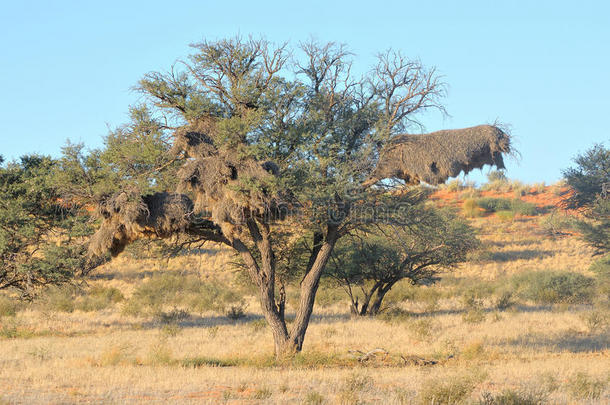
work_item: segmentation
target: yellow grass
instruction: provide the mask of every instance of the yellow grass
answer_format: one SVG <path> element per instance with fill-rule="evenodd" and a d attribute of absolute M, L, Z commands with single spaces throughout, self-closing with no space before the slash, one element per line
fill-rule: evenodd
<path fill-rule="evenodd" d="M 608 403 L 610 399 L 610 337 L 606 328 L 589 328 L 585 316 L 595 310 L 590 306 L 537 306 L 526 302 L 501 313 L 493 308 L 489 299 L 484 300 L 482 320 L 473 323 L 465 322 L 462 297 L 444 295 L 438 302 L 421 300 L 399 303 L 413 316 L 386 320 L 350 317 L 346 301 L 324 308 L 317 307 L 305 341 L 304 353 L 292 361 L 278 363 L 273 360 L 271 333 L 261 323 L 256 299 L 249 297 L 248 317 L 235 322 L 218 313 L 195 314 L 169 327 L 149 318 L 140 318 L 121 314 L 122 302 L 100 311 L 63 313 L 32 307 L 0 319 L 0 328 L 12 328 L 16 335 L 0 337 L 0 403 L 221 403 L 421 403 L 423 389 L 462 379 L 473 383 L 464 401 L 477 403 L 485 392 L 498 393 L 507 389 L 526 392 L 543 390 L 547 403 Z M 495 280 L 533 270 L 568 270 L 590 275 L 587 269 L 592 260 L 591 250 L 575 237 L 551 240 L 538 231 L 536 219 L 517 218 L 511 223 L 476 217 L 472 223 L 481 229 L 481 238 L 493 259 L 461 265 L 447 280 Z M 228 263 L 233 259 L 229 251 L 222 250 L 161 261 L 118 258 L 97 272 L 90 284 L 117 287 L 128 298 L 140 282 L 167 271 L 233 280 Z M 591 399 L 578 398 L 570 387 L 578 372 L 605 386 L 601 396 Z M 357 350 L 365 352 L 377 348 L 384 348 L 389 355 L 360 364 L 348 351 Z M 433 361 L 437 364 L 422 366 L 403 361 L 411 356 Z M 441 292 L 450 290 L 450 282 L 431 288 Z"/>

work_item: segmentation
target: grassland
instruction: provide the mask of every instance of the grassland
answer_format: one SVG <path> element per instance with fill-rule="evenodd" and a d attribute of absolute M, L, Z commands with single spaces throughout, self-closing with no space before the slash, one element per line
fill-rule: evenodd
<path fill-rule="evenodd" d="M 274 403 L 341 404 L 374 403 L 406 404 L 449 403 L 515 404 L 520 403 L 610 403 L 610 336 L 608 326 L 608 301 L 592 290 L 574 300 L 533 299 L 520 289 L 519 277 L 540 272 L 575 274 L 594 279 L 589 269 L 594 253 L 571 232 L 551 237 L 543 225 L 549 213 L 543 206 L 554 197 L 551 191 L 539 186 L 535 196 L 525 193 L 522 199 L 538 205 L 543 214 L 504 216 L 486 213 L 470 220 L 480 231 L 483 248 L 435 286 L 414 288 L 399 284 L 387 299 L 390 309 L 377 318 L 351 318 L 346 296 L 331 284 L 321 289 L 303 353 L 288 361 L 274 360 L 271 334 L 262 320 L 255 298 L 243 287 L 245 316 L 234 320 L 218 310 L 193 310 L 187 305 L 179 308 L 169 305 L 156 314 L 126 311 L 137 290 L 155 277 L 170 274 L 191 276 L 207 282 L 235 283 L 230 251 L 212 249 L 161 261 L 124 255 L 97 270 L 77 302 L 56 293 L 41 301 L 11 309 L 5 300 L 0 303 L 0 403 Z M 461 191 L 437 195 L 438 204 L 461 206 L 468 195 Z M 364 358 L 366 353 L 377 348 L 384 349 Z"/>

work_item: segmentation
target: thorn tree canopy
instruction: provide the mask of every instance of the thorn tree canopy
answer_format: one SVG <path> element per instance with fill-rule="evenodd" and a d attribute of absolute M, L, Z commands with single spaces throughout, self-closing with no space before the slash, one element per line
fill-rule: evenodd
<path fill-rule="evenodd" d="M 136 87 L 146 101 L 145 106 L 132 107 L 132 122 L 110 134 L 93 167 L 80 170 L 107 171 L 112 178 L 104 192 L 94 191 L 102 223 L 91 243 L 91 251 L 119 253 L 128 243 L 142 237 L 167 237 L 180 235 L 193 241 L 215 241 L 235 250 L 258 290 L 262 311 L 273 333 L 277 357 L 301 351 L 320 278 L 338 239 L 350 233 L 380 223 L 400 224 L 401 208 L 421 200 L 422 191 L 390 192 L 389 187 L 421 180 L 437 183 L 454 174 L 490 163 L 502 167 L 501 155 L 510 150 L 509 137 L 497 127 L 485 126 L 440 135 L 398 136 L 417 123 L 417 114 L 429 110 L 445 111 L 441 102 L 446 90 L 436 71 L 391 50 L 378 55 L 378 63 L 363 76 L 356 76 L 352 68 L 353 56 L 343 44 L 307 42 L 292 50 L 287 44 L 276 46 L 264 40 L 238 37 L 216 41 L 206 41 L 192 45 L 194 53 L 165 72 L 147 73 Z M 298 274 L 300 295 L 291 327 L 283 316 L 286 304 L 283 273 Z M 286 252 L 302 248 L 304 241 L 308 253 L 291 256 L 288 264 Z M 460 145 L 453 149 L 450 139 L 454 136 Z"/>

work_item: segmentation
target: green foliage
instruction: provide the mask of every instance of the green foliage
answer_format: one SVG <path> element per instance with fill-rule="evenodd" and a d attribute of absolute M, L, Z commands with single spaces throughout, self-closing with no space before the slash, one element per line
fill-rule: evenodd
<path fill-rule="evenodd" d="M 610 149 L 606 148 L 601 144 L 596 144 L 584 153 L 576 156 L 574 160 L 576 167 L 566 169 L 563 173 L 568 185 L 572 188 L 574 192 L 568 199 L 568 207 L 575 208 L 590 206 L 598 200 L 603 190 L 603 184 L 610 182 Z"/>
<path fill-rule="evenodd" d="M 537 271 L 517 275 L 512 278 L 511 282 L 517 292 L 522 298 L 531 300 L 537 303 L 544 304 L 553 304 L 560 303 L 575 304 L 590 303 L 594 292 L 594 279 L 585 276 L 578 273 L 551 271 Z"/>
<path fill-rule="evenodd" d="M 87 290 L 72 286 L 50 286 L 41 292 L 34 304 L 47 310 L 62 312 L 72 312 L 76 310 L 87 312 L 100 311 L 122 301 L 124 298 L 121 292 L 117 289 L 113 287 L 103 287 L 97 286 Z"/>
<path fill-rule="evenodd" d="M 584 212 L 588 219 L 579 223 L 579 228 L 583 235 L 584 240 L 596 249 L 601 254 L 610 252 L 610 151 L 601 144 L 597 144 L 583 154 L 577 156 L 574 160 L 577 166 L 564 171 L 564 175 L 573 192 L 567 200 L 567 206 L 571 208 L 585 208 Z"/>
<path fill-rule="evenodd" d="M 548 215 L 541 218 L 539 222 L 540 226 L 544 229 L 546 233 L 552 236 L 564 234 L 567 231 L 574 231 L 578 229 L 578 222 L 575 217 L 571 216 L 566 213 L 563 213 L 558 210 L 555 210 Z"/>
<path fill-rule="evenodd" d="M 593 378 L 584 372 L 578 372 L 570 377 L 567 384 L 568 390 L 573 398 L 581 400 L 598 400 L 605 389 L 607 385 L 607 380 Z"/>
<path fill-rule="evenodd" d="M 454 376 L 454 377 L 431 379 L 425 382 L 421 388 L 418 398 L 418 402 L 423 405 L 431 404 L 446 405 L 451 405 L 463 403 L 475 388 L 479 379 L 472 376 Z"/>
<path fill-rule="evenodd" d="M 502 210 L 496 212 L 498 219 L 504 222 L 511 222 L 513 221 L 515 216 L 515 212 L 513 211 L 506 210 Z"/>
<path fill-rule="evenodd" d="M 4 295 L 0 295 L 0 318 L 5 317 L 17 315 L 16 314 L 19 308 L 16 301 Z"/>
<path fill-rule="evenodd" d="M 177 274 L 166 274 L 156 275 L 140 284 L 129 299 L 125 303 L 123 310 L 125 314 L 146 316 L 162 314 L 166 308 L 183 309 L 201 313 L 211 310 L 223 313 L 228 305 L 237 305 L 240 301 L 239 295 L 229 287 L 218 282 L 205 282 L 194 276 L 184 276 Z"/>
<path fill-rule="evenodd" d="M 537 214 L 537 208 L 534 204 L 523 201 L 519 199 L 511 199 L 500 198 L 484 197 L 476 200 L 476 204 L 487 212 L 510 211 L 517 214 L 532 216 Z"/>
<path fill-rule="evenodd" d="M 62 200 L 55 183 L 54 175 L 58 163 L 48 157 L 32 155 L 22 157 L 20 162 L 9 163 L 0 169 L 0 289 L 12 288 L 29 297 L 34 296 L 41 286 L 66 283 L 91 269 L 95 264 L 90 262 L 85 254 L 85 246 L 79 239 L 91 232 L 86 216 L 78 215 L 78 205 Z"/>
<path fill-rule="evenodd" d="M 607 299 L 610 299 L 610 255 L 606 255 L 598 260 L 591 264 L 589 270 L 595 273 L 598 292 Z"/>
<path fill-rule="evenodd" d="M 375 314 L 379 312 L 383 298 L 398 281 L 407 279 L 413 285 L 431 284 L 438 280 L 437 274 L 442 269 L 452 268 L 458 263 L 465 260 L 467 253 L 478 246 L 478 241 L 472 228 L 463 220 L 450 211 L 433 209 L 429 207 L 421 206 L 413 209 L 416 220 L 411 224 L 399 227 L 389 227 L 378 233 L 369 233 L 340 242 L 328 267 L 327 274 L 338 282 L 348 293 L 352 302 L 352 309 L 363 315 L 368 313 Z M 357 287 L 363 292 L 359 297 L 354 291 Z M 360 299 L 361 307 L 357 309 Z"/>

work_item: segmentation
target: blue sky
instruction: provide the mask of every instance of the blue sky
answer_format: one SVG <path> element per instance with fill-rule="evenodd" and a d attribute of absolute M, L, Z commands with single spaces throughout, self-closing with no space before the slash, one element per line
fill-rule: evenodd
<path fill-rule="evenodd" d="M 508 176 L 528 182 L 556 182 L 573 157 L 597 142 L 610 142 L 610 131 L 607 123 L 610 89 L 610 4 L 604 1 L 515 1 L 502 3 L 489 1 L 311 1 L 294 5 L 287 1 L 227 2 L 214 1 L 78 2 L 28 0 L 0 5 L 0 90 L 0 153 L 11 160 L 31 151 L 58 156 L 67 138 L 97 148 L 110 127 L 126 122 L 128 107 L 140 97 L 130 89 L 145 72 L 168 69 L 175 60 L 189 55 L 188 43 L 243 34 L 263 35 L 271 41 L 296 43 L 309 38 L 346 43 L 356 55 L 356 65 L 365 70 L 372 64 L 375 53 L 391 47 L 438 69 L 450 87 L 445 102 L 450 118 L 431 113 L 422 118 L 427 130 L 464 127 L 497 121 L 510 124 L 521 159 L 508 161 Z M 479 181 L 483 176 L 475 174 L 468 177 Z"/>

